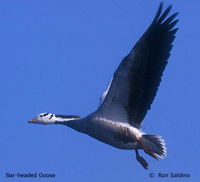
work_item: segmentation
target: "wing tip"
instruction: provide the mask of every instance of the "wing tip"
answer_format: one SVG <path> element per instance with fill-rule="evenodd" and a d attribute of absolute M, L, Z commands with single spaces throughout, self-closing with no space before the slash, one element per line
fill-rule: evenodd
<path fill-rule="evenodd" d="M 154 19 L 152 23 L 152 24 L 156 22 L 156 23 L 161 24 L 164 20 L 166 21 L 165 19 L 169 13 L 172 8 L 172 5 L 169 5 L 166 10 L 162 13 L 163 6 L 163 2 L 161 2 L 159 6 L 158 10 Z M 177 12 L 175 13 L 168 18 L 168 19 L 172 21 L 179 13 L 180 12 Z"/>

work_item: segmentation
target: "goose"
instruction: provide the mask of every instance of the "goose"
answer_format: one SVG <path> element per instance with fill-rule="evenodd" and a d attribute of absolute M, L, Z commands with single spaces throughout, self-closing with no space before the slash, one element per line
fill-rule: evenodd
<path fill-rule="evenodd" d="M 163 72 L 167 64 L 175 37 L 178 28 L 173 28 L 179 20 L 174 20 L 178 13 L 178 12 L 167 18 L 168 15 L 173 5 L 171 5 L 161 14 L 163 7 L 163 3 L 160 3 L 160 5 L 154 19 L 146 31 L 135 45 L 128 55 L 123 59 L 114 73 L 113 77 L 108 85 L 106 90 L 101 97 L 99 106 L 97 110 L 85 117 L 81 117 L 77 115 L 64 115 L 49 113 L 42 113 L 38 115 L 33 119 L 27 122 L 46 125 L 49 124 L 61 124 L 70 127 L 79 132 L 84 133 L 102 142 L 117 148 L 127 150 L 135 150 L 136 156 L 136 160 L 146 169 L 148 169 L 148 164 L 144 158 L 140 156 L 138 151 L 139 149 L 144 150 L 145 153 L 158 160 L 158 157 L 162 158 L 166 157 L 167 151 L 164 141 L 161 136 L 152 134 L 147 134 L 141 131 L 141 126 L 147 112 L 149 110 L 158 90 Z"/>

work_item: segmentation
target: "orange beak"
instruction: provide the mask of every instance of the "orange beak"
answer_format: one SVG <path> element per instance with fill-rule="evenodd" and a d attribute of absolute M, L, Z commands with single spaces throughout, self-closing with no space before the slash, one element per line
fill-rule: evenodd
<path fill-rule="evenodd" d="M 38 118 L 35 118 L 29 121 L 27 122 L 30 123 L 36 123 L 37 119 Z"/>

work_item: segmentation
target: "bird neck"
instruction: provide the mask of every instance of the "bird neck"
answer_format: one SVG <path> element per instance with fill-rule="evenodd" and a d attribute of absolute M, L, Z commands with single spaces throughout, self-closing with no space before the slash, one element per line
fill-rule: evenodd
<path fill-rule="evenodd" d="M 54 118 L 55 122 L 54 120 L 54 124 L 62 124 L 72 128 L 80 132 L 83 132 L 85 127 L 84 124 L 84 123 L 81 117 L 80 116 L 72 115 L 55 115 Z"/>

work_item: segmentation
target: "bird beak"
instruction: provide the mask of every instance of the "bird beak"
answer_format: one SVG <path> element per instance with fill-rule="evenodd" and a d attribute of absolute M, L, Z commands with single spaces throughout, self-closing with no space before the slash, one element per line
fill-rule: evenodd
<path fill-rule="evenodd" d="M 27 122 L 30 123 L 36 123 L 37 119 L 36 116 L 35 118 Z"/>

